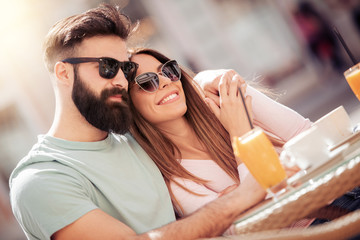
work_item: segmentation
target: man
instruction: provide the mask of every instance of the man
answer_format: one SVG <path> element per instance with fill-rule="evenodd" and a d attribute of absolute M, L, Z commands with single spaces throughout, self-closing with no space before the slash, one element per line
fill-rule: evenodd
<path fill-rule="evenodd" d="M 108 5 L 103 5 L 83 13 L 60 21 L 50 30 L 45 42 L 45 61 L 54 85 L 56 100 L 56 109 L 53 123 L 48 133 L 39 137 L 38 141 L 27 156 L 20 162 L 13 172 L 10 179 L 12 208 L 15 215 L 29 239 L 128 239 L 132 238 L 147 239 L 194 239 L 219 235 L 228 228 L 240 213 L 265 197 L 265 193 L 252 177 L 247 178 L 248 184 L 243 184 L 232 192 L 213 202 L 187 218 L 176 221 L 166 186 L 158 169 L 127 131 L 131 123 L 127 94 L 128 80 L 136 70 L 136 64 L 128 61 L 126 45 L 126 40 L 131 30 L 129 20 L 118 12 L 118 8 Z M 239 197 L 243 198 L 240 204 Z"/>

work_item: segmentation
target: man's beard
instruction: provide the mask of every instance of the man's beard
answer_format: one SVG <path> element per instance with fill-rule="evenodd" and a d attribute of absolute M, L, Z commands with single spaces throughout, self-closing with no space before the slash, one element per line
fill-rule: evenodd
<path fill-rule="evenodd" d="M 100 97 L 97 97 L 84 83 L 78 76 L 76 67 L 74 69 L 74 84 L 72 94 L 72 98 L 79 111 L 91 125 L 103 131 L 112 132 L 119 134 L 123 134 L 128 131 L 132 122 L 132 117 L 129 105 L 129 98 L 126 90 L 118 88 L 106 89 L 102 91 Z M 121 95 L 122 102 L 112 102 L 108 101 L 109 96 Z"/>

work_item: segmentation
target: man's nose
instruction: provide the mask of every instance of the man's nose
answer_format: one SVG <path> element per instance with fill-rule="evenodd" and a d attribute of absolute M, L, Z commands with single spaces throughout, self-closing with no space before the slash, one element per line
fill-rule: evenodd
<path fill-rule="evenodd" d="M 111 80 L 112 85 L 113 85 L 117 87 L 123 88 L 127 90 L 128 88 L 128 81 L 125 77 L 124 73 L 119 69 L 119 71 L 116 76 L 112 79 Z"/>

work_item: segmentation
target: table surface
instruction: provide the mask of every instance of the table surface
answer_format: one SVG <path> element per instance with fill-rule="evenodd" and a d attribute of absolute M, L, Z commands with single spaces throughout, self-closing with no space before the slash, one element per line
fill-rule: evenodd
<path fill-rule="evenodd" d="M 304 218 L 316 210 L 327 205 L 333 200 L 355 187 L 360 185 L 360 134 L 355 134 L 351 139 L 334 150 L 334 154 L 329 161 L 317 168 L 309 172 L 301 178 L 296 181 L 294 186 L 288 188 L 286 192 L 274 199 L 268 199 L 255 206 L 244 213 L 240 217 L 235 223 L 235 230 L 237 234 L 267 230 L 283 228 L 288 226 L 292 223 L 296 221 Z"/>

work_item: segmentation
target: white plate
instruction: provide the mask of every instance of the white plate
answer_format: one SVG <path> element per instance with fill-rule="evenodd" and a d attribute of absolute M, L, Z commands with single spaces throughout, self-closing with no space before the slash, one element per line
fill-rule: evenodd
<path fill-rule="evenodd" d="M 350 136 L 346 138 L 342 141 L 335 145 L 329 148 L 330 151 L 333 151 L 343 145 L 347 143 L 351 144 L 356 141 L 360 138 L 360 131 L 358 132 L 356 132 L 351 135 Z"/>

